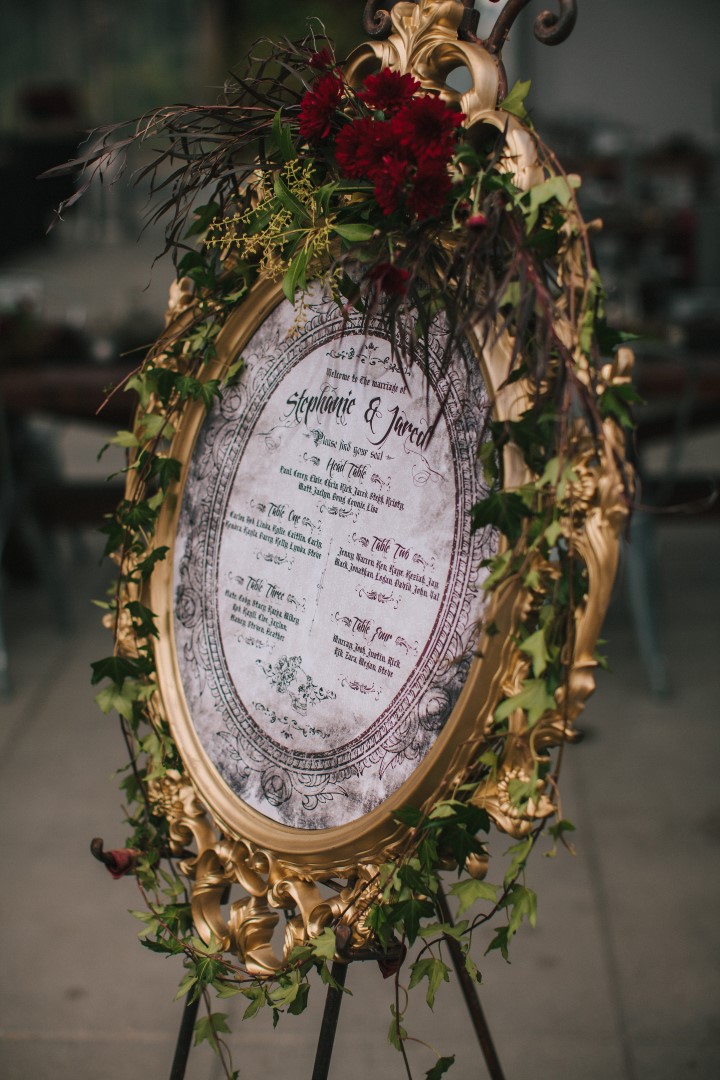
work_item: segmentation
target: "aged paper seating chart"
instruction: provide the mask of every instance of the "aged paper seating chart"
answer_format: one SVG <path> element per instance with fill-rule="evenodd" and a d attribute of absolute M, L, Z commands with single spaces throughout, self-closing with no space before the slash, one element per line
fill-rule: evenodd
<path fill-rule="evenodd" d="M 486 427 L 488 403 L 477 360 L 469 350 L 444 360 L 440 329 L 431 338 L 429 364 L 401 364 L 379 319 L 363 331 L 360 315 L 343 319 L 337 304 L 314 292 L 301 315 L 285 300 L 258 329 L 243 352 L 245 366 L 237 383 L 225 390 L 201 428 L 187 475 L 174 553 L 174 633 L 181 680 L 193 726 L 212 765 L 235 795 L 273 821 L 302 830 L 342 825 L 371 811 L 406 781 L 433 744 L 457 700 L 472 659 L 483 602 L 481 561 L 495 553 L 497 539 L 493 530 L 470 532 L 470 508 L 484 493 L 477 452 Z"/>

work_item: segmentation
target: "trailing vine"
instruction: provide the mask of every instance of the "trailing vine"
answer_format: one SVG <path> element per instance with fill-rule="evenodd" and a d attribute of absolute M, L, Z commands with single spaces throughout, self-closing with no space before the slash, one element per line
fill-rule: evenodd
<path fill-rule="evenodd" d="M 588 572 L 576 542 L 597 492 L 592 470 L 623 469 L 622 455 L 607 436 L 607 418 L 627 426 L 634 395 L 628 381 L 610 379 L 605 363 L 621 340 L 604 323 L 602 289 L 575 193 L 580 180 L 566 175 L 533 130 L 524 106 L 529 84 L 517 84 L 500 105 L 537 150 L 537 171 L 530 184 L 520 184 L 508 152 L 508 127 L 468 131 L 464 116 L 409 75 L 383 68 L 355 87 L 348 82 L 328 43 L 273 44 L 216 107 L 167 107 L 142 118 L 133 128 L 109 127 L 82 163 L 86 181 L 135 142 L 159 150 L 139 175 L 155 196 L 153 219 L 166 218 L 166 248 L 176 260 L 177 278 L 167 330 L 124 386 L 139 398 L 136 424 L 110 441 L 127 449 L 127 494 L 105 526 L 106 552 L 119 566 L 118 580 L 104 605 L 118 648 L 92 665 L 101 711 L 118 713 L 129 760 L 121 783 L 130 833 L 121 869 L 133 870 L 143 896 L 141 943 L 153 952 L 182 955 L 185 971 L 177 995 L 202 996 L 208 1008 L 195 1033 L 219 1054 L 226 1076 L 235 1076 L 223 1040 L 228 1018 L 210 1000 L 242 994 L 247 1019 L 262 1009 L 298 1014 L 306 1007 L 312 971 L 331 984 L 330 962 L 345 951 L 348 929 L 341 918 L 292 950 L 284 967 L 273 975 L 252 975 L 212 937 L 203 941 L 193 925 L 187 876 L 189 837 L 171 835 L 167 810 L 183 766 L 159 701 L 154 654 L 157 618 L 145 603 L 147 582 L 169 551 L 155 542 L 157 520 L 182 471 L 170 448 L 188 402 L 211 404 L 243 372 L 241 358 L 212 379 L 208 376 L 227 317 L 263 277 L 277 278 L 291 302 L 318 279 L 343 308 L 386 319 L 396 348 L 406 359 L 423 365 L 430 326 L 440 312 L 447 328 L 447 356 L 472 333 L 485 345 L 502 338 L 510 342 L 506 384 L 523 383 L 527 408 L 513 420 L 493 420 L 480 452 L 489 493 L 472 511 L 473 528 L 493 526 L 505 540 L 487 566 L 486 591 L 499 592 L 518 582 L 528 597 L 515 631 L 514 683 L 497 700 L 490 731 L 479 732 L 472 764 L 458 779 L 452 766 L 433 805 L 404 808 L 396 817 L 406 828 L 403 845 L 356 890 L 353 904 L 396 982 L 388 1037 L 407 1063 L 403 963 L 407 947 L 420 946 L 410 966 L 408 989 L 422 985 L 429 1007 L 451 974 L 442 949 L 449 937 L 460 944 L 467 973 L 481 978 L 470 952 L 479 932 L 492 927 L 484 950 L 505 956 L 522 922 L 536 923 L 536 896 L 524 879 L 528 860 L 541 834 L 565 845 L 573 826 L 563 818 L 557 784 L 564 738 L 570 738 L 570 680 L 578 613 L 588 596 Z M 504 775 L 512 843 L 504 879 L 495 885 L 486 881 L 488 835 L 496 814 L 490 793 L 519 729 L 539 732 L 530 769 Z M 512 489 L 504 484 L 502 460 L 509 448 L 523 460 L 527 480 Z M 440 876 L 455 869 L 456 923 L 448 920 Z M 438 1054 L 427 1080 L 442 1077 L 455 1059 Z M 556 716 L 553 739 L 539 722 Z"/>

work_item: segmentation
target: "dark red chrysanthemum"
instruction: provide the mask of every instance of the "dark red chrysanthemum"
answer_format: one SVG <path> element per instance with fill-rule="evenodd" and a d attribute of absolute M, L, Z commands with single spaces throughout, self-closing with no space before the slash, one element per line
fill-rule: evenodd
<path fill-rule="evenodd" d="M 309 140 L 323 139 L 329 135 L 331 128 L 331 119 L 343 95 L 343 83 L 341 78 L 333 72 L 329 72 L 317 79 L 312 89 L 305 93 L 301 101 L 299 120 L 299 130 L 302 137 Z"/>
<path fill-rule="evenodd" d="M 472 230 L 482 230 L 487 226 L 488 222 L 487 216 L 482 211 L 469 216 L 465 223 L 466 227 Z"/>
<path fill-rule="evenodd" d="M 403 197 L 409 171 L 409 165 L 408 161 L 387 154 L 378 166 L 372 170 L 371 177 L 375 186 L 374 194 L 378 204 L 386 215 L 398 208 Z"/>
<path fill-rule="evenodd" d="M 364 89 L 358 94 L 368 107 L 381 111 L 388 116 L 396 112 L 412 99 L 414 94 L 421 88 L 421 84 L 410 74 L 403 74 L 386 68 L 377 74 L 369 76 L 364 83 Z"/>
<path fill-rule="evenodd" d="M 368 278 L 375 286 L 376 290 L 390 296 L 403 296 L 407 290 L 407 285 L 410 275 L 407 271 L 388 262 L 379 263 L 368 272 Z"/>
<path fill-rule="evenodd" d="M 441 212 L 451 186 L 450 177 L 444 162 L 429 158 L 420 162 L 417 168 L 412 187 L 407 197 L 407 204 L 410 210 L 421 220 Z"/>
<path fill-rule="evenodd" d="M 411 151 L 418 160 L 426 158 L 441 158 L 449 161 L 457 134 L 457 128 L 465 118 L 464 114 L 453 111 L 438 97 L 426 95 L 421 97 L 414 98 L 403 107 L 392 119 L 393 132 L 401 146 Z"/>
<path fill-rule="evenodd" d="M 368 118 L 359 118 L 340 130 L 336 140 L 336 159 L 341 170 L 346 176 L 371 179 L 374 171 L 382 165 L 383 158 L 392 148 L 395 142 L 389 123 Z"/>

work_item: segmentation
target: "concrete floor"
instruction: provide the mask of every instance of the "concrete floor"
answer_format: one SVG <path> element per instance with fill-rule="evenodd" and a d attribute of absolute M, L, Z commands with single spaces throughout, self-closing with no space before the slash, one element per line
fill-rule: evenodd
<path fill-rule="evenodd" d="M 529 883 L 539 892 L 539 927 L 520 932 L 508 966 L 495 954 L 483 961 L 483 1001 L 508 1080 L 671 1080 L 720 1076 L 718 865 L 720 830 L 718 763 L 718 526 L 708 523 L 662 525 L 663 624 L 675 693 L 668 701 L 648 696 L 631 627 L 621 601 L 614 608 L 606 626 L 613 674 L 604 677 L 583 723 L 588 738 L 565 756 L 563 782 L 565 813 L 576 825 L 577 856 L 536 857 Z M 177 962 L 146 953 L 135 941 L 137 926 L 125 911 L 141 904 L 132 878 L 114 882 L 88 854 L 89 839 L 100 834 L 113 847 L 124 840 L 120 803 L 112 773 L 124 760 L 119 731 L 94 705 L 88 663 L 106 653 L 110 642 L 89 599 L 102 593 L 106 572 L 96 567 L 97 542 L 85 537 L 85 552 L 65 550 L 62 561 L 74 626 L 61 633 L 52 624 L 45 594 L 10 582 L 6 598 L 15 697 L 0 708 L 0 845 L 5 870 L 0 906 L 5 941 L 0 976 L 0 1075 L 7 1080 L 52 1077 L 56 1080 L 124 1080 L 168 1075 L 181 1007 L 171 1001 L 181 974 Z M 336 1046 L 334 1077 L 403 1076 L 400 1059 L 385 1041 L 392 990 L 371 964 L 351 970 Z M 236 1015 L 231 1041 L 242 1078 L 309 1076 L 323 993 L 318 985 L 308 1014 L 284 1018 L 273 1034 L 262 1017 L 241 1025 Z M 456 986 L 443 987 L 433 1016 L 418 993 L 409 1028 L 445 1053 L 456 1052 L 455 1080 L 486 1075 Z M 189 1079 L 220 1076 L 210 1052 L 201 1047 L 192 1053 Z M 433 1062 L 418 1054 L 419 1076 Z M 233 999 L 218 1007 L 237 1015 Z"/>
<path fill-rule="evenodd" d="M 520 931 L 507 966 L 496 952 L 483 960 L 482 1000 L 508 1080 L 713 1080 L 720 1075 L 719 763 L 720 529 L 714 522 L 661 521 L 658 590 L 673 696 L 655 700 L 648 692 L 621 583 L 604 634 L 612 667 L 582 719 L 587 739 L 567 752 L 563 769 L 564 814 L 577 825 L 575 857 L 535 858 L 527 884 L 539 892 L 539 926 Z M 72 628 L 56 629 L 47 596 L 38 587 L 7 581 L 4 600 L 15 696 L 0 707 L 0 842 L 4 872 L 0 903 L 4 940 L 0 970 L 0 1076 L 5 1080 L 160 1080 L 169 1075 L 181 1008 L 172 1000 L 181 975 L 180 963 L 150 954 L 136 943 L 138 925 L 126 912 L 142 904 L 132 878 L 114 882 L 89 855 L 89 839 L 102 835 L 108 847 L 121 846 L 125 836 L 114 771 L 125 760 L 117 723 L 97 710 L 89 682 L 89 662 L 106 654 L 111 643 L 90 600 L 103 592 L 108 570 L 97 565 L 98 537 L 61 537 L 58 570 L 66 585 Z M 386 1042 L 392 988 L 369 963 L 351 969 L 337 1037 L 331 1080 L 403 1077 L 402 1059 Z M 241 1024 L 236 998 L 217 1006 L 231 1016 L 233 1061 L 243 1080 L 310 1076 L 324 993 L 318 984 L 305 1015 L 282 1018 L 275 1033 L 264 1016 Z M 455 983 L 442 988 L 433 1014 L 415 990 L 408 1030 L 457 1058 L 450 1080 L 479 1080 L 487 1074 Z M 200 1046 L 191 1054 L 187 1080 L 216 1080 L 222 1075 L 209 1049 Z M 94 436 L 83 430 L 70 439 L 74 468 L 94 458 Z M 412 1056 L 418 1078 L 433 1064 L 432 1055 L 420 1049 Z M 508 846 L 497 836 L 495 853 Z"/>

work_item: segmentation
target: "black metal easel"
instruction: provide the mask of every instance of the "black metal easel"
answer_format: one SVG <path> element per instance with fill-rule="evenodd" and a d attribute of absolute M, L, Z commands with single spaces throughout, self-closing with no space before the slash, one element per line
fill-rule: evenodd
<path fill-rule="evenodd" d="M 332 982 L 328 988 L 311 1080 L 328 1080 L 339 1016 L 348 969 L 351 962 L 362 960 L 389 960 L 388 954 L 366 950 L 355 955 L 348 961 L 338 960 L 333 962 L 331 969 Z M 504 1076 L 478 995 L 476 985 L 466 970 L 461 948 L 458 941 L 446 934 L 445 938 L 479 1044 L 487 1067 L 490 1080 L 504 1080 Z M 186 1000 L 184 1008 L 169 1080 L 184 1080 L 199 1001 L 190 1002 L 191 992 Z M 444 922 L 452 926 L 453 922 L 445 895 L 440 888 L 437 895 L 438 905 Z"/>

